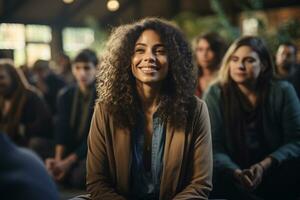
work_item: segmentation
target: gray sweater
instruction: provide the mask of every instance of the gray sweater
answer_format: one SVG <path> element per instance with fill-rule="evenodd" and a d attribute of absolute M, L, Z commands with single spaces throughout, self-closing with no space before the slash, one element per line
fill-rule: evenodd
<path fill-rule="evenodd" d="M 270 156 L 277 160 L 280 163 L 286 160 L 300 157 L 300 104 L 294 89 L 288 82 L 282 81 L 272 81 L 269 94 L 267 101 L 263 107 L 262 116 L 263 114 L 263 133 L 269 148 Z M 204 100 L 206 101 L 208 108 L 211 122 L 213 143 L 214 163 L 214 168 L 217 170 L 234 170 L 240 167 L 232 160 L 231 156 L 233 152 L 232 141 L 228 129 L 223 122 L 223 115 L 221 107 L 222 96 L 220 86 L 217 84 L 212 85 L 204 96 Z"/>

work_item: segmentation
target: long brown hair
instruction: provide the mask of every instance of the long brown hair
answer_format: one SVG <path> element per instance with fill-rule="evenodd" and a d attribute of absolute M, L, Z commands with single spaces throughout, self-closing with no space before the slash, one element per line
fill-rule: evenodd
<path fill-rule="evenodd" d="M 206 40 L 209 44 L 211 49 L 214 53 L 214 58 L 212 66 L 211 65 L 213 71 L 217 71 L 220 67 L 221 62 L 224 55 L 226 51 L 227 47 L 227 45 L 225 41 L 217 33 L 213 32 L 209 32 L 197 36 L 194 40 L 193 42 L 194 60 L 195 65 L 197 65 L 198 69 L 198 75 L 201 76 L 202 74 L 202 69 L 197 62 L 196 55 L 195 51 L 196 53 L 197 46 L 200 40 Z"/>
<path fill-rule="evenodd" d="M 8 74 L 11 80 L 11 84 L 12 84 L 14 90 L 12 96 L 11 94 L 10 100 L 11 104 L 8 113 L 4 116 L 4 106 L 5 98 L 2 96 L 0 96 L 0 130 L 8 134 L 13 140 L 17 140 L 19 136 L 18 134 L 20 121 L 23 108 L 26 101 L 26 91 L 30 90 L 34 90 L 29 84 L 26 79 L 22 71 L 16 68 L 15 67 L 12 61 L 8 59 L 0 59 L 0 69 L 1 69 L 5 70 Z M 7 123 L 3 122 L 4 117 L 7 119 Z"/>

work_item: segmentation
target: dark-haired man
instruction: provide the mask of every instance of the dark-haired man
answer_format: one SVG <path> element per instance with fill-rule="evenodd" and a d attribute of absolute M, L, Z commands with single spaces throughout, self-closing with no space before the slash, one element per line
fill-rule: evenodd
<path fill-rule="evenodd" d="M 56 141 L 55 154 L 54 158 L 48 158 L 46 161 L 46 166 L 49 171 L 57 181 L 62 181 L 67 184 L 74 187 L 81 188 L 85 186 L 85 162 L 87 150 L 87 146 L 86 141 L 94 106 L 94 102 L 96 98 L 95 79 L 96 71 L 96 67 L 98 64 L 98 60 L 94 51 L 87 49 L 85 49 L 78 54 L 75 58 L 72 65 L 72 72 L 76 80 L 76 83 L 63 89 L 58 96 L 57 118 L 56 131 Z"/>
<path fill-rule="evenodd" d="M 276 72 L 278 77 L 282 79 L 284 79 L 292 83 L 292 84 L 295 88 L 295 89 L 300 100 L 300 67 L 297 63 L 297 48 L 294 44 L 289 42 L 286 42 L 279 45 L 276 55 Z"/>

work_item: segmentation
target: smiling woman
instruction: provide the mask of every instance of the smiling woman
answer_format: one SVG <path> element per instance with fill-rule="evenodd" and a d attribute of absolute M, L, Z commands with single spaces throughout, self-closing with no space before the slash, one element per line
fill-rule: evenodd
<path fill-rule="evenodd" d="M 191 51 L 181 32 L 173 25 L 166 21 L 156 18 L 148 18 L 133 24 L 121 26 L 114 30 L 107 44 L 107 51 L 104 55 L 98 74 L 98 90 L 99 96 L 92 122 L 88 142 L 87 188 L 93 199 L 193 199 L 207 199 L 211 189 L 212 161 L 210 126 L 206 105 L 194 96 L 194 70 L 191 60 Z"/>
<path fill-rule="evenodd" d="M 131 63 L 132 67 L 132 72 L 137 81 L 137 84 L 141 84 L 160 83 L 164 79 L 165 79 L 168 73 L 168 60 L 165 48 L 161 41 L 160 37 L 154 30 L 148 29 L 150 30 L 145 30 L 142 34 L 138 39 L 135 46 L 134 52 Z"/>

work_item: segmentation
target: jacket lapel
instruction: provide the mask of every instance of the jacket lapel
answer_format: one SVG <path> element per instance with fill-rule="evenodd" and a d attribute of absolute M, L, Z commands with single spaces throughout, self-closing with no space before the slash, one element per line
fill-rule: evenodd
<path fill-rule="evenodd" d="M 115 152 L 116 172 L 116 176 L 118 188 L 119 191 L 124 194 L 128 194 L 130 182 L 129 181 L 130 177 L 131 153 L 131 134 L 129 130 L 130 129 L 116 129 L 114 139 Z"/>
<path fill-rule="evenodd" d="M 183 130 L 181 129 L 176 129 L 173 127 L 168 123 L 167 125 L 166 138 L 164 150 L 164 159 L 162 175 L 161 181 L 160 192 L 160 199 L 171 199 L 173 194 L 175 194 L 179 184 L 184 153 L 185 135 Z"/>

